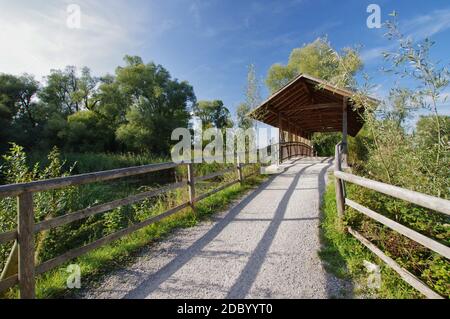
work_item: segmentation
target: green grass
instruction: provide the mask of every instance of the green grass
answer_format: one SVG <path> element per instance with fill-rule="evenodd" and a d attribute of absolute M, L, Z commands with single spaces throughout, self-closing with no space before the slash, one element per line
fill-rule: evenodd
<path fill-rule="evenodd" d="M 350 280 L 353 284 L 353 297 L 398 299 L 413 298 L 422 298 L 421 294 L 404 282 L 394 271 L 389 268 L 380 260 L 348 233 L 342 231 L 343 227 L 340 223 L 337 214 L 335 197 L 334 178 L 330 176 L 321 209 L 322 213 L 321 230 L 322 248 L 319 254 L 325 265 L 326 270 L 339 278 Z M 381 266 L 381 288 L 376 290 L 367 288 L 368 273 L 364 265 L 364 260 L 374 263 Z"/>
<path fill-rule="evenodd" d="M 260 176 L 247 179 L 244 185 L 236 184 L 203 200 L 196 205 L 196 214 L 189 208 L 185 209 L 159 222 L 144 228 L 111 244 L 104 246 L 78 258 L 58 268 L 48 272 L 38 277 L 36 283 L 36 294 L 37 298 L 60 298 L 73 296 L 74 291 L 66 288 L 66 282 L 68 275 L 65 268 L 70 264 L 77 264 L 81 267 L 82 281 L 82 286 L 90 285 L 94 285 L 99 282 L 104 275 L 115 269 L 122 268 L 133 261 L 133 256 L 142 248 L 167 236 L 175 229 L 191 227 L 215 213 L 226 208 L 232 201 L 238 198 L 251 188 L 260 183 L 264 179 Z M 18 293 L 17 288 L 13 288 L 4 296 L 8 298 L 18 298 Z M 165 205 L 155 205 L 160 213 L 165 209 Z M 153 212 L 157 215 L 158 211 Z"/>

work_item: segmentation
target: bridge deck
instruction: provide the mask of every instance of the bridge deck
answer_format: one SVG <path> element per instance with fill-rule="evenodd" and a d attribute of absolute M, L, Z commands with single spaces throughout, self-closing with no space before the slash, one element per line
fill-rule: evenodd
<path fill-rule="evenodd" d="M 327 171 L 332 167 L 331 158 L 305 158 L 291 160 L 283 163 L 284 172 L 271 178 L 227 211 L 217 215 L 212 221 L 202 223 L 196 227 L 177 231 L 173 235 L 157 244 L 143 250 L 134 264 L 107 277 L 98 288 L 89 289 L 82 294 L 83 298 L 319 298 L 340 297 L 344 290 L 344 283 L 326 273 L 318 256 L 320 245 L 319 232 L 320 196 L 325 187 Z"/>

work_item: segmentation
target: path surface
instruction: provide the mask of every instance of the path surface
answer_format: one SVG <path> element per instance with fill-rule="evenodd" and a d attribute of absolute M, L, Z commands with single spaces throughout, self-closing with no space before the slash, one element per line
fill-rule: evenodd
<path fill-rule="evenodd" d="M 83 292 L 82 298 L 330 298 L 341 297 L 346 284 L 326 273 L 318 256 L 320 245 L 319 235 L 320 197 L 325 187 L 327 172 L 332 166 L 331 159 L 322 158 L 318 159 L 297 159 L 283 164 L 284 172 L 271 178 L 228 210 L 216 215 L 212 220 L 191 228 L 179 230 L 164 240 L 143 250 L 132 265 L 108 276 L 95 288 L 91 288 Z"/>

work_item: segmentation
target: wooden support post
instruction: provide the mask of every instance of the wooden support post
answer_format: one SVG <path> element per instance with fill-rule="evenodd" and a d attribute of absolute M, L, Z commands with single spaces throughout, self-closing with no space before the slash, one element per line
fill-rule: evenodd
<path fill-rule="evenodd" d="M 238 160 L 237 166 L 238 178 L 239 181 L 242 186 L 244 182 L 243 168 L 243 164 Z"/>
<path fill-rule="evenodd" d="M 195 212 L 195 183 L 194 168 L 192 163 L 189 163 L 187 167 L 188 169 L 188 180 L 189 198 L 189 202 L 191 207 Z"/>
<path fill-rule="evenodd" d="M 22 299 L 35 299 L 35 276 L 34 227 L 33 195 L 29 192 L 18 195 L 18 273 L 20 297 Z"/>
<path fill-rule="evenodd" d="M 343 149 L 342 158 L 344 165 L 344 167 L 347 167 L 348 159 L 348 152 L 347 135 L 348 127 L 347 110 L 348 98 L 344 96 L 343 101 L 343 108 L 342 129 L 342 145 Z"/>
<path fill-rule="evenodd" d="M 283 149 L 282 144 L 284 140 L 282 124 L 281 112 L 278 112 L 278 119 L 279 137 L 279 148 L 278 153 L 279 151 L 278 157 L 279 163 L 277 164 L 281 164 L 283 159 Z"/>
<path fill-rule="evenodd" d="M 342 181 L 336 176 L 335 177 L 335 182 L 336 202 L 339 219 L 342 221 L 345 209 L 345 201 L 343 189 L 342 185 Z M 340 145 L 338 144 L 335 149 L 335 157 L 334 170 L 337 171 L 341 171 L 341 160 Z"/>

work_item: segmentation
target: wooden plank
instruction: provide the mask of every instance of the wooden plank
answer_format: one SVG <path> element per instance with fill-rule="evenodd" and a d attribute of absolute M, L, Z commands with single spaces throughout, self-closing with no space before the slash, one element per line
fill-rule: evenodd
<path fill-rule="evenodd" d="M 207 175 L 202 176 L 198 177 L 195 178 L 196 182 L 201 181 L 208 180 L 216 177 L 221 176 L 225 174 L 233 172 L 236 169 L 234 168 L 230 168 L 228 169 L 222 170 L 218 172 Z"/>
<path fill-rule="evenodd" d="M 430 299 L 443 299 L 443 297 L 438 294 L 412 274 L 410 272 L 403 268 L 391 258 L 389 257 L 359 233 L 348 226 L 348 232 L 351 234 L 365 246 L 382 260 L 392 269 L 398 273 L 402 279 Z"/>
<path fill-rule="evenodd" d="M 18 280 L 18 276 L 17 274 L 0 281 L 0 293 L 14 286 L 19 282 Z"/>
<path fill-rule="evenodd" d="M 286 113 L 290 115 L 290 118 L 294 119 L 296 118 L 296 114 L 300 114 L 305 111 L 316 111 L 326 109 L 326 110 L 331 109 L 341 109 L 342 105 L 338 103 L 327 103 L 311 104 L 298 106 L 297 109 L 287 112 Z"/>
<path fill-rule="evenodd" d="M 342 220 L 345 211 L 344 198 L 342 181 L 336 176 L 336 172 L 338 172 L 342 170 L 341 165 L 341 160 L 340 143 L 335 146 L 335 160 L 334 164 L 335 178 L 335 185 L 336 201 L 337 209 L 340 220 Z"/>
<path fill-rule="evenodd" d="M 237 163 L 237 169 L 238 175 L 238 179 L 241 185 L 244 183 L 243 167 L 242 163 L 238 162 L 240 163 Z"/>
<path fill-rule="evenodd" d="M 189 206 L 189 201 L 183 204 L 173 208 L 159 215 L 155 216 L 133 225 L 129 227 L 104 237 L 86 245 L 69 251 L 59 256 L 40 264 L 36 268 L 36 273 L 41 274 L 54 268 L 68 261 L 78 257 L 90 251 L 98 248 L 102 246 L 110 243 L 122 237 L 130 234 L 138 230 L 151 224 L 161 220 Z"/>
<path fill-rule="evenodd" d="M 3 280 L 12 276 L 18 274 L 18 245 L 17 241 L 16 241 L 11 249 L 1 274 L 0 279 L 1 280 Z"/>
<path fill-rule="evenodd" d="M 347 173 L 335 171 L 334 175 L 339 178 L 357 185 L 406 201 L 423 207 L 449 215 L 450 215 L 450 201 L 442 198 L 435 197 L 395 186 Z"/>
<path fill-rule="evenodd" d="M 27 192 L 47 191 L 48 190 L 57 189 L 69 186 L 80 185 L 95 182 L 105 181 L 120 178 L 137 175 L 173 168 L 184 164 L 168 163 L 157 163 L 159 164 L 154 164 L 132 167 L 83 174 L 57 178 L 45 180 L 35 181 L 27 183 L 23 183 L 4 185 L 0 186 L 0 197 L 15 196 Z"/>
<path fill-rule="evenodd" d="M 394 221 L 351 200 L 346 197 L 345 203 L 349 206 L 369 217 L 392 229 L 424 246 L 450 260 L 450 248 L 436 241 L 413 230 Z"/>
<path fill-rule="evenodd" d="M 234 180 L 217 188 L 213 190 L 203 194 L 199 196 L 195 199 L 195 203 L 196 202 L 200 201 L 212 195 L 229 187 L 239 182 L 239 180 Z"/>
<path fill-rule="evenodd" d="M 32 193 L 27 192 L 22 194 L 18 197 L 18 273 L 19 287 L 21 299 L 35 299 L 35 280 L 34 247 L 34 222 L 33 199 Z"/>
<path fill-rule="evenodd" d="M 348 144 L 347 140 L 348 128 L 348 121 L 347 110 L 348 98 L 344 96 L 342 104 L 342 147 L 343 145 L 342 158 L 344 167 L 347 167 L 348 153 Z"/>
<path fill-rule="evenodd" d="M 15 240 L 17 239 L 17 230 L 10 230 L 12 231 L 3 232 L 5 233 L 0 233 L 0 243 L 3 243 Z"/>
<path fill-rule="evenodd" d="M 195 177 L 193 164 L 191 163 L 192 164 L 188 164 L 188 182 L 189 198 L 189 202 L 191 206 L 192 209 L 195 210 Z"/>
<path fill-rule="evenodd" d="M 35 233 L 43 231 L 57 227 L 98 214 L 114 209 L 118 207 L 132 204 L 143 200 L 149 198 L 159 195 L 171 190 L 183 187 L 186 185 L 186 182 L 178 182 L 163 187 L 159 189 L 141 193 L 124 198 L 91 207 L 75 212 L 61 216 L 51 219 L 43 221 L 35 225 Z"/>

